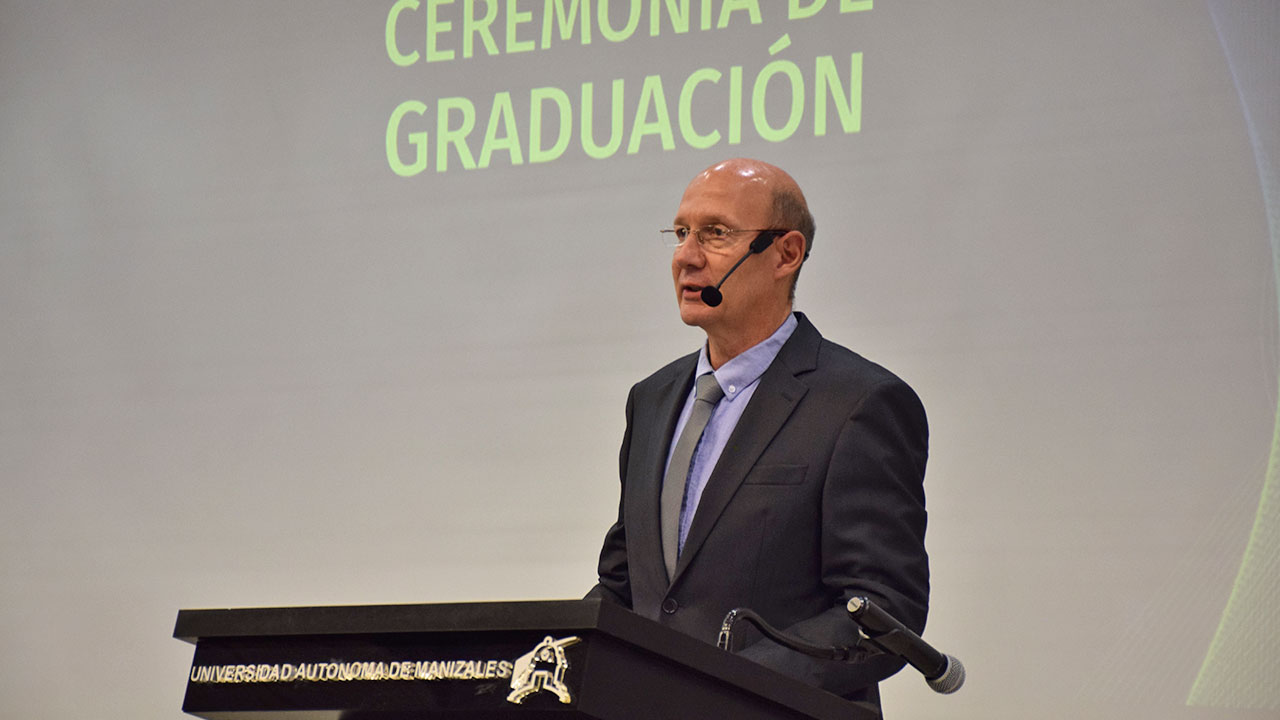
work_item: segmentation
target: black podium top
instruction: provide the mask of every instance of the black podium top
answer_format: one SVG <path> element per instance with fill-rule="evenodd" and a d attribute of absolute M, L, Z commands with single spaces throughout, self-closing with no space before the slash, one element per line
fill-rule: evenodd
<path fill-rule="evenodd" d="M 619 606 L 593 599 L 564 601 L 188 610 L 179 611 L 173 636 L 197 645 L 183 710 L 211 720 L 273 718 L 393 719 L 426 718 L 572 718 L 675 720 L 679 718 L 863 720 L 880 716 L 873 706 L 852 703 L 640 617 Z"/>

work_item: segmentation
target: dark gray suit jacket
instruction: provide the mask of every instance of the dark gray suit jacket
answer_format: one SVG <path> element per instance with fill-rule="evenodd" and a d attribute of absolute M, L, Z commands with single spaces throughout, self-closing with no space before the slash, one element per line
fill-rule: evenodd
<path fill-rule="evenodd" d="M 599 582 L 590 595 L 621 603 L 639 614 L 713 644 L 726 613 L 737 606 L 753 609 L 770 623 L 819 644 L 854 645 L 858 631 L 843 608 L 850 596 L 865 595 L 917 632 L 924 630 L 929 591 L 928 564 L 924 543 L 926 517 L 923 487 L 928 435 L 925 412 L 916 394 L 891 372 L 823 338 L 801 313 L 798 327 L 762 378 L 705 487 L 673 579 L 667 577 L 661 549 L 659 503 L 665 460 L 677 418 L 692 383 L 697 354 L 682 357 L 633 387 L 627 403 L 627 428 L 620 454 L 621 500 L 617 522 L 608 530 L 599 561 Z M 883 657 L 854 665 L 818 660 L 780 648 L 740 623 L 747 645 L 742 655 L 848 698 L 878 702 L 877 682 L 901 668 L 901 663 Z"/>

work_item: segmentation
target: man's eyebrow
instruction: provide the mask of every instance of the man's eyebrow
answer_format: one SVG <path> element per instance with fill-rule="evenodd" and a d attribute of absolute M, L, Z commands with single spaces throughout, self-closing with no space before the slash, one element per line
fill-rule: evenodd
<path fill-rule="evenodd" d="M 698 225 L 700 227 L 711 225 L 721 225 L 727 227 L 731 227 L 731 225 L 724 217 L 717 214 L 709 215 L 706 220 Z M 682 225 L 692 227 L 693 223 L 687 222 L 683 222 L 679 216 L 672 222 L 676 225 Z"/>

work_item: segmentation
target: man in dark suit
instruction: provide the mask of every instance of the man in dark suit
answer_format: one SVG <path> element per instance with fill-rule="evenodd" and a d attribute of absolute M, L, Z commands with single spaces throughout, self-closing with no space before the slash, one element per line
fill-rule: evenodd
<path fill-rule="evenodd" d="M 671 230 L 672 270 L 682 321 L 706 331 L 704 348 L 666 366 L 632 388 L 627 405 L 627 428 L 620 454 L 621 498 L 618 518 L 605 537 L 594 596 L 621 603 L 642 615 L 714 644 L 725 613 L 736 607 L 752 608 L 771 624 L 817 644 L 853 646 L 858 631 L 844 609 L 848 598 L 863 594 L 917 632 L 923 631 L 929 594 L 923 485 L 928 435 L 924 409 L 914 392 L 891 372 L 823 338 L 804 315 L 792 312 L 795 280 L 813 244 L 813 222 L 798 184 L 781 169 L 758 161 L 738 159 L 716 164 L 696 177 L 685 191 Z M 884 656 L 856 664 L 812 659 L 750 634 L 742 655 L 845 697 L 878 703 L 877 682 L 898 670 L 902 664 Z M 761 235 L 769 245 L 746 259 L 723 285 L 723 303 L 711 306 L 699 291 L 718 282 Z"/>

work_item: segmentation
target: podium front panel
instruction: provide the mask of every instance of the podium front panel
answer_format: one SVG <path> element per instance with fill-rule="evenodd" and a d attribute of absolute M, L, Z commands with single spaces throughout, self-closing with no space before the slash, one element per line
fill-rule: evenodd
<path fill-rule="evenodd" d="M 681 718 L 755 720 L 824 718 L 858 720 L 879 716 L 873 709 L 837 698 L 605 603 L 590 601 L 181 611 L 174 636 L 197 643 L 182 710 L 209 720 L 420 720 L 440 718 L 596 718 L 600 720 L 677 720 Z"/>

